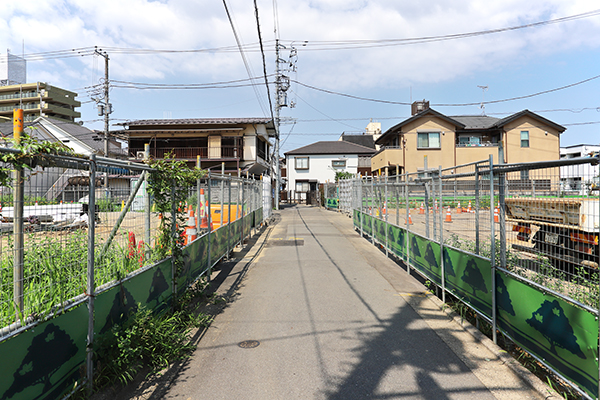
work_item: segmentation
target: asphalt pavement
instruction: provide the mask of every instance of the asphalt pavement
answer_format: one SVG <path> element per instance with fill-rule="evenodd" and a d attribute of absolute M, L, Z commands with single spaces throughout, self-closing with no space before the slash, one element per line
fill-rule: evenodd
<path fill-rule="evenodd" d="M 241 253 L 231 266 L 213 274 L 218 283 L 218 292 L 230 300 L 203 335 L 193 356 L 185 362 L 165 387 L 149 396 L 170 399 L 315 399 L 342 400 L 365 399 L 547 399 L 534 378 L 515 372 L 505 357 L 489 343 L 478 340 L 442 311 L 439 301 L 432 299 L 425 287 L 353 229 L 352 220 L 343 214 L 305 205 L 288 205 L 275 213 L 275 220 L 254 239 L 252 247 Z"/>

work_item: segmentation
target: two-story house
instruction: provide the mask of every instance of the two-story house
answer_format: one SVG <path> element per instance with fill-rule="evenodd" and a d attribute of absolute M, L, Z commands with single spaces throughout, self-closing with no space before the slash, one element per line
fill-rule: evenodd
<path fill-rule="evenodd" d="M 127 128 L 117 133 L 123 134 L 128 138 L 129 154 L 130 159 L 143 159 L 144 145 L 149 143 L 151 157 L 162 158 L 168 153 L 172 153 L 176 159 L 186 161 L 192 168 L 195 164 L 199 155 L 202 169 L 214 167 L 213 170 L 220 171 L 221 164 L 225 162 L 225 168 L 227 172 L 235 173 L 239 170 L 254 176 L 258 176 L 269 170 L 269 155 L 270 147 L 269 138 L 275 137 L 275 128 L 272 120 L 268 118 L 206 118 L 202 119 L 156 119 L 131 121 L 119 124 Z"/>
<path fill-rule="evenodd" d="M 326 182 L 335 182 L 336 172 L 345 172 L 355 175 L 359 173 L 363 175 L 370 174 L 370 156 L 375 153 L 375 149 L 344 141 L 320 141 L 285 153 L 286 161 L 286 171 L 288 186 L 288 191 L 292 192 L 291 197 L 302 200 L 306 199 L 306 193 L 317 190 L 318 186 Z"/>
<path fill-rule="evenodd" d="M 387 130 L 376 142 L 381 148 L 371 159 L 372 170 L 390 174 L 403 173 L 413 173 L 440 166 L 446 168 L 488 159 L 492 153 L 494 162 L 516 163 L 526 161 L 558 160 L 560 156 L 560 135 L 566 128 L 528 110 L 525 110 L 501 119 L 483 115 L 477 116 L 447 116 L 429 108 L 427 102 L 419 103 L 420 107 L 413 107 L 413 116 Z M 498 160 L 499 142 L 503 143 L 504 160 Z"/>

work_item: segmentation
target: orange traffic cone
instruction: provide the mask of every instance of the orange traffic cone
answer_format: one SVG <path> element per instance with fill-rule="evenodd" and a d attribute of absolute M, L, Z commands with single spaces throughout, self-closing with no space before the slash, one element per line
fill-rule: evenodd
<path fill-rule="evenodd" d="M 190 209 L 190 214 L 188 220 L 186 228 L 186 244 L 189 244 L 193 242 L 197 237 L 197 231 L 195 221 L 194 211 Z"/>
<path fill-rule="evenodd" d="M 383 215 L 387 214 L 387 203 L 385 200 L 384 204 L 382 214 Z"/>
<path fill-rule="evenodd" d="M 467 212 L 470 213 L 472 212 L 472 208 L 471 201 L 469 201 L 468 205 Z"/>
<path fill-rule="evenodd" d="M 408 216 L 408 224 L 411 225 L 413 224 L 412 218 L 410 213 L 410 209 L 409 211 Z"/>
<path fill-rule="evenodd" d="M 200 228 L 204 229 L 208 229 L 207 213 L 205 197 L 203 188 L 201 188 L 200 191 L 200 207 L 199 211 L 201 222 Z"/>
<path fill-rule="evenodd" d="M 456 209 L 457 213 L 462 213 L 462 208 L 460 202 L 458 202 Z"/>
<path fill-rule="evenodd" d="M 419 210 L 419 214 L 425 214 L 424 205 L 424 203 L 422 202 L 420 207 Z"/>
<path fill-rule="evenodd" d="M 494 221 L 495 223 L 499 223 L 499 204 L 497 208 L 496 206 L 494 209 Z"/>
<path fill-rule="evenodd" d="M 452 222 L 451 211 L 450 207 L 448 207 L 446 216 L 445 221 L 446 222 Z"/>

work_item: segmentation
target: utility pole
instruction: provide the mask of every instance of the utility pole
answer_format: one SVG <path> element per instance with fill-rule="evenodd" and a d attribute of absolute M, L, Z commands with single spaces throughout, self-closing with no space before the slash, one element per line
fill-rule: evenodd
<path fill-rule="evenodd" d="M 275 209 L 279 210 L 280 195 L 279 191 L 281 183 L 279 159 L 280 145 L 280 124 L 281 120 L 280 115 L 281 108 L 288 107 L 287 98 L 287 92 L 290 86 L 290 81 L 289 77 L 283 74 L 280 68 L 280 62 L 287 65 L 283 70 L 284 72 L 295 71 L 296 65 L 297 52 L 295 47 L 291 46 L 289 60 L 280 59 L 279 49 L 286 49 L 286 46 L 280 44 L 278 39 L 276 39 L 276 86 L 275 117 L 276 139 L 274 152 L 276 166 L 274 170 L 276 179 L 276 188 Z M 294 107 L 293 101 L 289 106 L 290 108 Z"/>
<path fill-rule="evenodd" d="M 276 136 L 274 153 L 275 157 L 275 161 L 274 168 L 276 187 L 275 192 L 275 209 L 278 210 L 281 208 L 279 206 L 280 196 L 279 190 L 280 186 L 280 167 L 279 156 L 280 148 L 279 150 L 280 140 L 280 100 L 279 102 L 280 94 L 280 84 L 279 53 L 279 39 L 276 39 L 276 91 L 275 114 L 275 130 Z"/>
<path fill-rule="evenodd" d="M 108 150 L 109 152 L 109 116 L 112 112 L 112 105 L 109 101 L 109 91 L 110 87 L 109 80 L 109 57 L 107 53 L 100 51 L 96 47 L 94 53 L 104 58 L 105 62 L 104 92 L 103 100 L 93 98 L 97 103 L 98 111 L 98 115 L 104 117 L 104 156 L 109 157 Z M 108 187 L 108 173 L 105 173 L 104 185 L 106 190 Z"/>

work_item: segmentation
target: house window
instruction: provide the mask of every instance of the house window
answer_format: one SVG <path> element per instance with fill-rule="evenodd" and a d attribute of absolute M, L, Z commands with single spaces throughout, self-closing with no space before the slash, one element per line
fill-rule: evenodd
<path fill-rule="evenodd" d="M 440 141 L 440 132 L 424 132 L 422 133 L 417 133 L 418 137 L 417 138 L 417 149 L 436 148 L 441 148 Z"/>
<path fill-rule="evenodd" d="M 523 180 L 528 180 L 529 178 L 529 170 L 521 170 L 520 173 L 520 179 Z"/>
<path fill-rule="evenodd" d="M 304 193 L 309 191 L 310 189 L 309 182 L 307 181 L 296 181 L 296 192 L 302 192 Z"/>
<path fill-rule="evenodd" d="M 295 169 L 300 170 L 308 170 L 309 168 L 309 158 L 307 157 L 295 157 Z"/>
<path fill-rule="evenodd" d="M 332 160 L 332 167 L 337 168 L 345 168 L 346 164 L 346 160 Z"/>
<path fill-rule="evenodd" d="M 529 146 L 529 131 L 522 131 L 520 132 L 521 146 L 523 148 L 528 148 Z"/>

